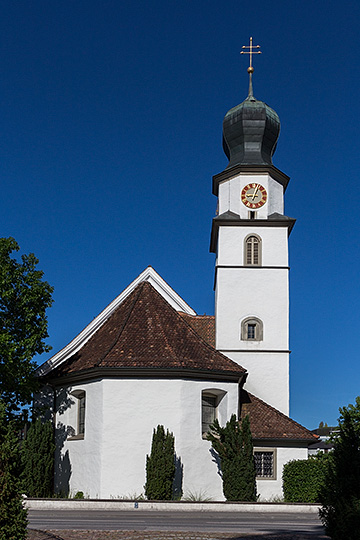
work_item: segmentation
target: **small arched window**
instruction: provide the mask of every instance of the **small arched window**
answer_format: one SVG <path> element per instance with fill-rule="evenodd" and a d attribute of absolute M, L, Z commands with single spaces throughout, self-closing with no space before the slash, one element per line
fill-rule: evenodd
<path fill-rule="evenodd" d="M 248 266 L 261 266 L 261 239 L 258 235 L 252 234 L 246 237 L 244 243 L 244 264 Z"/>
<path fill-rule="evenodd" d="M 263 324 L 261 320 L 255 317 L 248 317 L 241 322 L 241 340 L 248 341 L 263 341 Z"/>

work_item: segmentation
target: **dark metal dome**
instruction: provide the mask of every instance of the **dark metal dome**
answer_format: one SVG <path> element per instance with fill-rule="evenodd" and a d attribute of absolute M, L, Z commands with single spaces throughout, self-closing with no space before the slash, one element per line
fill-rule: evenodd
<path fill-rule="evenodd" d="M 229 162 L 227 169 L 237 165 L 272 165 L 272 157 L 275 151 L 280 129 L 280 121 L 276 112 L 263 102 L 255 99 L 250 91 L 247 99 L 237 106 L 229 110 L 224 119 L 223 124 L 223 145 L 224 151 L 228 158 Z"/>

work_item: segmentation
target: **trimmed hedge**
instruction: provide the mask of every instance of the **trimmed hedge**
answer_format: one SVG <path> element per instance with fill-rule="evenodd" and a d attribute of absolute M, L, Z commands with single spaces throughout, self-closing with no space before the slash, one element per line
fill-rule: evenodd
<path fill-rule="evenodd" d="M 285 502 L 319 503 L 320 499 L 320 491 L 325 481 L 325 476 L 327 468 L 327 461 L 331 458 L 330 454 L 320 454 L 305 460 L 294 460 L 285 464 L 283 470 L 283 492 Z"/>

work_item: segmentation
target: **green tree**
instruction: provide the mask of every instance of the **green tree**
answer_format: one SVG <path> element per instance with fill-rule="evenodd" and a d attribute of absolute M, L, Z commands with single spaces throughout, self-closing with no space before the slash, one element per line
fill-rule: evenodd
<path fill-rule="evenodd" d="M 151 453 L 146 458 L 146 474 L 145 495 L 150 500 L 171 500 L 173 495 L 173 487 L 175 476 L 175 460 L 174 435 L 167 430 L 166 433 L 163 425 L 158 425 L 156 431 L 154 428 L 152 440 Z"/>
<path fill-rule="evenodd" d="M 22 467 L 23 491 L 27 496 L 44 498 L 51 497 L 53 493 L 53 475 L 55 446 L 54 441 L 53 424 L 49 421 L 42 423 L 41 419 L 37 419 L 30 427 L 21 449 Z"/>
<path fill-rule="evenodd" d="M 232 415 L 225 427 L 221 427 L 217 419 L 212 425 L 210 434 L 208 432 L 207 439 L 211 442 L 214 449 L 218 454 L 221 460 L 221 465 L 223 485 L 223 491 L 225 498 L 229 501 L 256 501 L 256 476 L 253 452 L 253 445 L 250 427 L 249 417 L 247 416 L 243 419 L 241 425 L 237 420 L 235 415 Z"/>
<path fill-rule="evenodd" d="M 335 540 L 360 540 L 360 397 L 357 397 L 355 405 L 351 404 L 347 407 L 340 408 L 340 415 L 338 428 L 331 438 L 334 446 L 326 473 L 326 481 L 320 496 L 321 507 L 320 516 L 328 535 Z"/>
<path fill-rule="evenodd" d="M 51 296 L 53 289 L 47 282 L 42 280 L 43 272 L 36 268 L 38 261 L 34 254 L 22 255 L 20 261 L 11 257 L 12 252 L 16 252 L 20 249 L 14 238 L 0 238 L 0 399 L 6 404 L 7 414 L 14 414 L 31 402 L 33 392 L 36 388 L 37 382 L 35 375 L 36 364 L 33 357 L 51 349 L 45 344 L 45 340 L 48 336 L 47 329 L 46 309 L 52 304 Z"/>
<path fill-rule="evenodd" d="M 19 478 L 20 474 L 20 466 L 19 443 L 15 423 L 7 421 L 5 407 L 0 401 L 0 540 L 25 540 L 26 536 L 27 516 L 27 511 L 23 508 L 20 482 Z"/>

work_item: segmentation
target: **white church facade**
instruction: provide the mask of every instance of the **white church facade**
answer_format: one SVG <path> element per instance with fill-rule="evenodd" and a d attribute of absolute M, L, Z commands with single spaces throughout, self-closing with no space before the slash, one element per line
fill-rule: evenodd
<path fill-rule="evenodd" d="M 307 459 L 309 444 L 316 441 L 316 436 L 289 417 L 289 285 L 288 238 L 295 221 L 284 214 L 284 195 L 289 178 L 271 163 L 281 126 L 277 114 L 264 103 L 254 99 L 251 86 L 246 101 L 226 113 L 223 127 L 224 147 L 229 163 L 225 170 L 213 177 L 213 192 L 218 198 L 218 214 L 213 220 L 210 250 L 216 254 L 215 275 L 215 316 L 200 316 L 149 266 L 97 317 L 69 344 L 37 369 L 44 385 L 34 404 L 44 408 L 54 422 L 56 435 L 55 490 L 75 492 L 81 491 L 90 498 L 130 497 L 144 492 L 146 455 L 150 452 L 153 429 L 160 424 L 174 433 L 177 469 L 174 493 L 201 494 L 214 500 L 223 500 L 220 463 L 205 436 L 210 422 L 216 417 L 223 426 L 233 413 L 240 419 L 249 414 L 254 444 L 258 495 L 265 501 L 282 494 L 282 467 L 290 459 Z"/>

